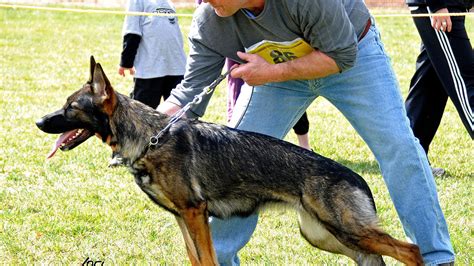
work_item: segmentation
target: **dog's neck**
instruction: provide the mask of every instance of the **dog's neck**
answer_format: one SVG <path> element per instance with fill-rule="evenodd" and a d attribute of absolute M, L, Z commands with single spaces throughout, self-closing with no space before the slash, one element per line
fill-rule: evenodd
<path fill-rule="evenodd" d="M 149 145 L 150 137 L 154 136 L 166 126 L 169 121 L 169 117 L 143 104 L 124 95 L 117 93 L 117 105 L 109 122 L 112 133 L 112 141 L 114 145 L 111 145 L 114 151 L 122 157 L 127 162 L 133 162 L 142 156 L 143 156 Z"/>

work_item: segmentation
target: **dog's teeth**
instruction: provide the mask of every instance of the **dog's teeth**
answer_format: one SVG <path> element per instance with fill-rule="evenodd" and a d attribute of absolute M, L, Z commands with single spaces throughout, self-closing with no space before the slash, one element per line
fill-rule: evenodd
<path fill-rule="evenodd" d="M 72 140 L 79 136 L 81 133 L 82 135 L 83 129 L 78 129 L 73 137 L 72 135 L 71 138 L 68 139 L 68 141 Z"/>

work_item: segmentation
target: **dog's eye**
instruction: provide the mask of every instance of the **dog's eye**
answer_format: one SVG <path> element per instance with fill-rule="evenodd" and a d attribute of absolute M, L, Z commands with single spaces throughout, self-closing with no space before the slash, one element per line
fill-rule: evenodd
<path fill-rule="evenodd" d="M 78 102 L 72 102 L 70 103 L 69 103 L 65 109 L 67 114 L 67 112 L 71 112 L 75 111 L 80 110 L 80 106 Z"/>

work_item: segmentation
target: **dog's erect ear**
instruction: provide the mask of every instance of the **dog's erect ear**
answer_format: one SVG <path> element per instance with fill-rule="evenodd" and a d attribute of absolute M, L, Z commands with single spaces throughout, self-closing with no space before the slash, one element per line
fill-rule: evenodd
<path fill-rule="evenodd" d="M 90 77 L 88 82 L 91 83 L 93 79 L 94 72 L 96 64 L 96 62 L 93 56 L 91 54 L 90 61 Z"/>
<path fill-rule="evenodd" d="M 93 76 L 92 81 L 93 92 L 100 97 L 101 97 L 102 101 L 104 101 L 113 97 L 113 89 L 100 64 L 98 63 L 97 63 L 93 72 Z"/>

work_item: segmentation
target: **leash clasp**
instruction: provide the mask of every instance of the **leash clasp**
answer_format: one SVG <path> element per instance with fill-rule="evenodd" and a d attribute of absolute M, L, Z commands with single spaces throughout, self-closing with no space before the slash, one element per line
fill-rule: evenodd
<path fill-rule="evenodd" d="M 159 142 L 159 137 L 157 136 L 152 136 L 151 138 L 150 136 L 149 146 L 156 146 Z"/>

